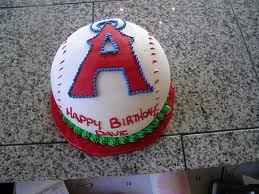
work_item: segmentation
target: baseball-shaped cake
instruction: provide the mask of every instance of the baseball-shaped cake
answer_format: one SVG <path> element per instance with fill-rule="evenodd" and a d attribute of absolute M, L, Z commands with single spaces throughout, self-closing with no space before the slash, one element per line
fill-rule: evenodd
<path fill-rule="evenodd" d="M 85 152 L 92 155 L 101 156 L 130 152 L 144 147 L 152 143 L 159 137 L 166 127 L 172 115 L 172 109 L 174 94 L 173 88 L 170 84 L 170 71 L 168 61 L 162 47 L 152 35 L 142 28 L 134 24 L 120 19 L 117 18 L 113 19 L 105 19 L 86 26 L 81 28 L 68 37 L 61 45 L 56 54 L 51 67 L 51 85 L 52 89 L 51 108 L 55 123 L 60 132 L 72 145 Z"/>

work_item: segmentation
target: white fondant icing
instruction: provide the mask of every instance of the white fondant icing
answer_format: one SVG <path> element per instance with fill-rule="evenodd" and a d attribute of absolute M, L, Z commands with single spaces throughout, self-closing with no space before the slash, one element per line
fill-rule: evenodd
<path fill-rule="evenodd" d="M 120 31 L 134 38 L 133 48 L 138 57 L 144 75 L 147 80 L 154 88 L 154 92 L 149 93 L 143 93 L 129 96 L 126 83 L 121 72 L 102 72 L 98 74 L 96 82 L 98 97 L 90 98 L 71 98 L 68 93 L 81 63 L 82 63 L 88 52 L 90 47 L 86 42 L 97 34 L 90 30 L 90 25 L 81 28 L 74 33 L 61 45 L 56 54 L 51 69 L 51 83 L 53 95 L 63 114 L 73 123 L 83 129 L 94 134 L 99 129 L 98 122 L 101 121 L 101 130 L 105 132 L 114 132 L 127 130 L 127 135 L 135 133 L 144 128 L 155 118 L 150 116 L 133 124 L 123 126 L 123 119 L 130 115 L 138 114 L 149 109 L 157 104 L 159 112 L 166 101 L 168 94 L 170 82 L 170 74 L 169 65 L 165 54 L 162 48 L 158 42 L 153 36 L 151 41 L 148 32 L 142 28 L 130 22 L 126 22 L 126 27 Z M 86 118 L 90 118 L 95 120 L 97 125 L 94 125 L 90 119 L 88 121 L 88 127 L 86 122 L 81 123 L 75 118 L 71 118 L 71 115 L 67 115 L 67 108 L 71 113 L 71 106 L 73 113 L 77 113 L 78 118 L 82 115 Z M 118 118 L 122 125 L 122 127 L 111 129 L 109 120 L 114 117 Z M 156 53 L 156 56 L 151 55 L 152 51 Z M 152 46 L 156 50 L 149 50 Z M 151 46 L 149 42 L 155 43 Z M 155 82 L 158 79 L 159 81 L 156 85 Z M 153 72 L 158 70 L 158 74 Z M 157 62 L 153 63 L 154 58 Z M 159 92 L 155 92 L 159 88 Z"/>

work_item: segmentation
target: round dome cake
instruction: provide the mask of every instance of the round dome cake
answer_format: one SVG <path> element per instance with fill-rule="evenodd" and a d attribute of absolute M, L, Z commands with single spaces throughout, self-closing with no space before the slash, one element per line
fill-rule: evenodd
<path fill-rule="evenodd" d="M 68 37 L 61 45 L 56 54 L 51 67 L 51 79 L 52 97 L 51 101 L 53 117 L 57 127 L 61 133 L 72 145 L 89 154 L 98 156 L 102 156 L 133 151 L 144 147 L 154 142 L 164 130 L 172 115 L 173 95 L 173 89 L 170 84 L 170 71 L 168 62 L 165 53 L 159 43 L 152 35 L 142 28 L 134 24 L 120 19 L 116 18 L 114 19 L 104 19 L 81 28 Z"/>

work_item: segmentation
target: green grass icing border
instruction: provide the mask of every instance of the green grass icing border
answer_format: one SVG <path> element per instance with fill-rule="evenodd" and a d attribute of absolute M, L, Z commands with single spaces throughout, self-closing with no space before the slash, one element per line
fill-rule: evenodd
<path fill-rule="evenodd" d="M 104 145 L 112 146 L 116 146 L 128 143 L 135 142 L 138 140 L 143 138 L 148 134 L 152 132 L 156 129 L 166 115 L 166 114 L 170 112 L 171 108 L 167 103 L 165 103 L 161 110 L 157 115 L 155 119 L 147 126 L 143 129 L 139 131 L 138 132 L 127 136 L 119 137 L 115 137 L 99 136 L 92 133 L 88 132 L 77 126 L 70 121 L 61 113 L 62 118 L 64 122 L 70 128 L 78 135 L 85 139 L 87 139 L 95 143 L 98 143 Z"/>

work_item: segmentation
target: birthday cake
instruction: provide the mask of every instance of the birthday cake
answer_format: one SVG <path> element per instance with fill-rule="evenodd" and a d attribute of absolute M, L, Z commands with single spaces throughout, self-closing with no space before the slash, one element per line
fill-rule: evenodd
<path fill-rule="evenodd" d="M 91 155 L 102 156 L 122 153 L 134 151 L 155 142 L 165 129 L 172 115 L 172 110 L 174 95 L 174 90 L 170 83 L 170 71 L 168 62 L 165 53 L 159 43 L 152 35 L 142 28 L 134 24 L 120 19 L 116 18 L 114 19 L 104 19 L 81 28 L 68 37 L 61 45 L 56 54 L 51 67 L 51 86 L 52 90 L 51 105 L 52 114 L 56 125 L 60 133 L 75 147 Z"/>

